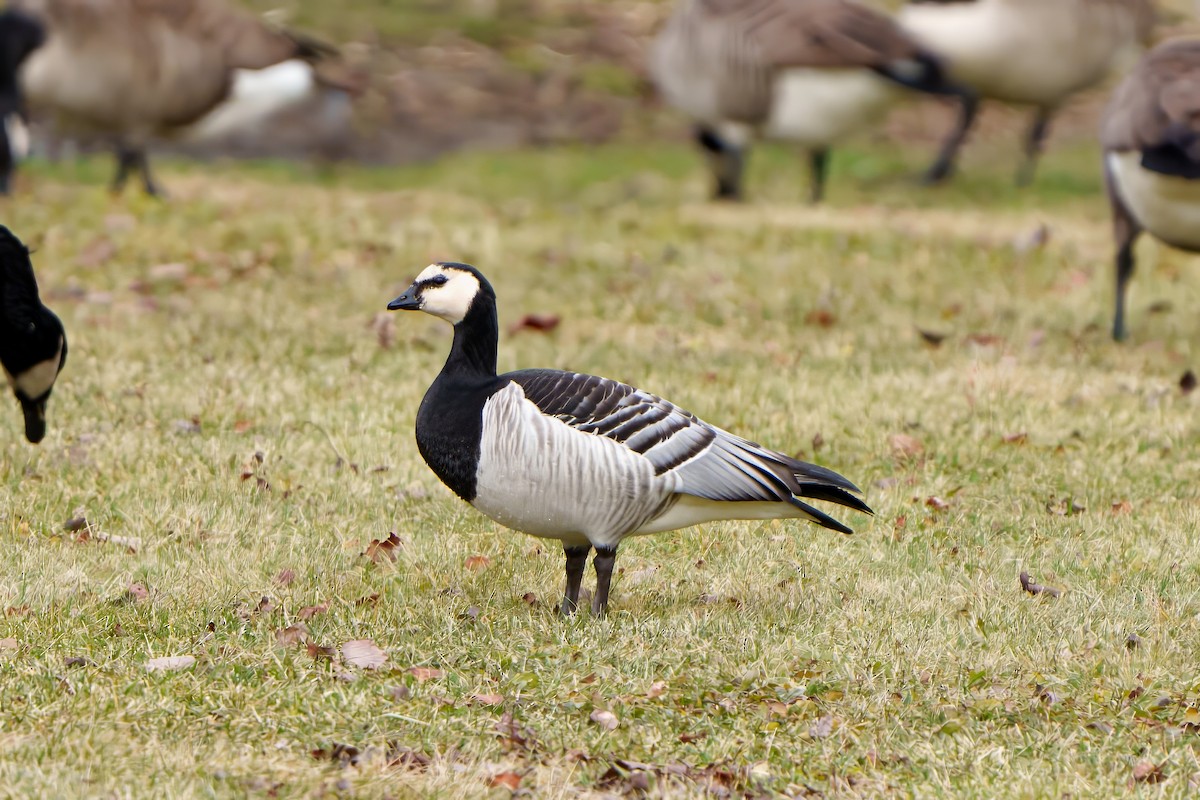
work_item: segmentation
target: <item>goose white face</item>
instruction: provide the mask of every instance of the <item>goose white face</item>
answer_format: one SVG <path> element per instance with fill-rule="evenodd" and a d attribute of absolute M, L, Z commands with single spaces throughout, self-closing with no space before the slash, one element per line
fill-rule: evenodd
<path fill-rule="evenodd" d="M 415 280 L 410 293 L 415 291 L 420 303 L 419 309 L 446 320 L 452 324 L 457 324 L 465 318 L 476 296 L 480 291 L 480 284 L 477 278 L 470 272 L 442 265 L 433 264 L 424 269 Z"/>

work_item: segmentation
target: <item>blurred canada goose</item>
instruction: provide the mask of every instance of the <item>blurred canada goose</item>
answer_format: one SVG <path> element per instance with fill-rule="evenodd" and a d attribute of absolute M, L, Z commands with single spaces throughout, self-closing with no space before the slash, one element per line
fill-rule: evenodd
<path fill-rule="evenodd" d="M 653 44 L 649 69 L 664 99 L 696 121 L 696 139 L 706 154 L 716 178 L 716 197 L 732 199 L 740 197 L 746 147 L 756 135 L 794 141 L 809 151 L 812 174 L 811 198 L 816 203 L 823 194 L 829 149 L 834 144 L 869 125 L 887 103 L 892 84 L 935 94 L 958 94 L 961 90 L 945 81 L 939 59 L 900 29 L 890 17 L 850 0 L 681 0 Z"/>
<path fill-rule="evenodd" d="M 977 116 L 980 97 L 1035 107 L 1035 114 L 1025 142 L 1025 156 L 1017 175 L 1018 185 L 1031 182 L 1053 113 L 1073 95 L 1098 83 L 1140 42 L 1147 41 L 1154 24 L 1153 0 L 912 0 L 900 11 L 899 23 L 917 39 L 943 56 L 951 78 L 975 90 L 962 98 L 958 123 L 925 176 L 933 184 L 952 175 L 956 158 Z"/>
<path fill-rule="evenodd" d="M 532 369 L 496 375 L 498 327 L 495 293 L 477 269 L 460 263 L 437 263 L 425 268 L 407 290 L 388 304 L 388 310 L 421 310 L 454 324 L 454 337 L 448 360 L 424 396 L 417 415 L 416 438 L 422 457 L 443 482 L 458 495 L 498 523 L 532 535 L 562 541 L 566 557 L 566 589 L 562 612 L 574 612 L 589 551 L 594 547 L 597 584 L 592 611 L 605 612 L 617 547 L 625 536 L 668 531 L 712 520 L 802 518 L 846 534 L 852 530 L 801 499 L 825 500 L 871 514 L 869 507 L 850 493 L 860 491 L 839 474 L 772 451 L 710 425 L 665 400 L 611 379 L 550 369 Z"/>
<path fill-rule="evenodd" d="M 1115 91 L 1102 119 L 1101 134 L 1106 180 L 1113 216 L 1116 245 L 1116 298 L 1112 335 L 1117 341 L 1126 338 L 1125 306 L 1128 284 L 1135 267 L 1133 247 L 1142 230 L 1172 246 L 1195 252 L 1200 251 L 1200 38 L 1167 40 L 1145 56 Z"/>
<path fill-rule="evenodd" d="M 326 46 L 267 25 L 263 20 L 218 0 L 15 0 L 0 22 L 0 47 L 10 40 L 4 26 L 41 26 L 46 42 L 34 50 L 13 75 L 0 76 L 0 87 L 7 81 L 18 87 L 32 111 L 48 113 L 63 132 L 113 137 L 119 165 L 113 183 L 114 191 L 122 188 L 131 171 L 138 170 L 147 193 L 159 194 L 147 162 L 146 145 L 154 137 L 167 136 L 201 118 L 228 96 L 236 69 L 261 69 L 293 58 L 318 59 L 332 51 Z"/>
<path fill-rule="evenodd" d="M 66 360 L 67 344 L 64 328 L 57 316 L 41 303 L 28 249 L 8 228 L 0 225 L 0 361 L 7 381 L 22 406 L 25 424 L 25 435 L 30 442 L 37 443 L 43 439 L 46 431 L 46 407 L 54 383 Z"/>

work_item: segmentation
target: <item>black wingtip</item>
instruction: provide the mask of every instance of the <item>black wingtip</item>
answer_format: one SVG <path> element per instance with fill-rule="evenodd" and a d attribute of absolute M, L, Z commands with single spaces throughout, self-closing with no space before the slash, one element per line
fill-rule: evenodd
<path fill-rule="evenodd" d="M 820 484 L 805 483 L 801 482 L 799 495 L 806 498 L 825 501 L 835 503 L 873 516 L 874 512 L 864 501 L 845 490 L 837 487 Z"/>
<path fill-rule="evenodd" d="M 825 528 L 847 535 L 851 535 L 855 532 L 851 528 L 818 509 L 803 502 L 797 498 L 793 497 L 790 501 L 793 505 L 802 511 L 809 519 Z"/>

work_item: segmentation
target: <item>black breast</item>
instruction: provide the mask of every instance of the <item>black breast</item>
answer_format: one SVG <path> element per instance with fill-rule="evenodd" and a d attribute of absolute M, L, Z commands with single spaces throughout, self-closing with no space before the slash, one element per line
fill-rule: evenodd
<path fill-rule="evenodd" d="M 416 421 L 416 439 L 420 453 L 433 472 L 457 495 L 468 502 L 472 502 L 476 495 L 477 472 L 480 455 L 483 407 L 489 397 L 506 383 L 493 377 L 485 381 L 456 379 L 443 375 L 437 379 L 427 392 L 419 408 Z"/>

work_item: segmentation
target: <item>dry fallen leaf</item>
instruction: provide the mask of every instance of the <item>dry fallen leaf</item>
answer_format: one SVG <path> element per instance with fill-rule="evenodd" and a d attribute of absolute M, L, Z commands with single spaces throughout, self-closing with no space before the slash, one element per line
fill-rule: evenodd
<path fill-rule="evenodd" d="M 610 731 L 619 727 L 620 723 L 616 715 L 609 711 L 601 709 L 595 709 L 590 714 L 589 719 L 603 728 Z"/>
<path fill-rule="evenodd" d="M 309 634 L 308 628 L 304 624 L 300 623 L 276 630 L 275 634 L 277 646 L 285 647 L 306 642 Z"/>
<path fill-rule="evenodd" d="M 1028 441 L 1028 436 L 1026 432 L 1018 432 L 1020 433 L 1009 434 L 1002 437 L 1002 442 L 1009 444 L 1024 444 Z"/>
<path fill-rule="evenodd" d="M 254 423 L 252 420 L 244 419 L 240 419 L 235 422 L 233 428 L 235 433 L 242 434 L 248 432 L 254 427 Z"/>
<path fill-rule="evenodd" d="M 509 789 L 515 792 L 520 786 L 522 778 L 520 774 L 513 772 L 502 772 L 492 777 L 489 782 L 489 788 L 496 788 L 501 787 Z"/>
<path fill-rule="evenodd" d="M 493 693 L 477 693 L 470 696 L 473 702 L 480 705 L 493 706 L 504 704 L 504 698 L 502 695 Z"/>
<path fill-rule="evenodd" d="M 977 346 L 984 347 L 1003 344 L 1005 340 L 1001 336 L 990 334 L 974 333 L 967 335 L 966 340 L 970 343 Z"/>
<path fill-rule="evenodd" d="M 917 328 L 918 333 L 924 342 L 934 348 L 939 347 L 948 336 L 948 334 Z"/>
<path fill-rule="evenodd" d="M 403 549 L 404 543 L 393 530 L 385 539 L 371 541 L 362 555 L 376 562 L 395 561 L 397 557 L 396 551 Z"/>
<path fill-rule="evenodd" d="M 680 734 L 678 738 L 680 742 L 685 744 L 705 739 L 708 735 L 708 732 L 688 733 L 685 732 Z"/>
<path fill-rule="evenodd" d="M 539 602 L 536 594 L 531 592 L 527 592 L 522 596 L 522 600 L 529 606 L 536 606 Z"/>
<path fill-rule="evenodd" d="M 1157 765 L 1152 762 L 1146 760 L 1142 760 L 1135 764 L 1132 773 L 1134 782 L 1156 784 L 1162 782 L 1167 777 L 1161 765 Z"/>
<path fill-rule="evenodd" d="M 898 433 L 892 435 L 889 439 L 889 444 L 893 457 L 899 460 L 916 459 L 924 455 L 925 447 L 922 441 L 908 434 Z"/>
<path fill-rule="evenodd" d="M 937 511 L 945 510 L 951 506 L 949 502 L 937 496 L 930 496 L 925 500 L 925 505 Z"/>
<path fill-rule="evenodd" d="M 492 563 L 489 557 L 481 555 L 475 555 L 467 558 L 464 563 L 465 567 L 473 571 L 481 571 L 487 568 Z"/>
<path fill-rule="evenodd" d="M 509 327 L 508 333 L 512 335 L 525 330 L 540 332 L 549 332 L 555 329 L 560 323 L 560 316 L 551 314 L 528 314 Z"/>
<path fill-rule="evenodd" d="M 318 605 L 305 607 L 300 609 L 297 615 L 301 621 L 306 621 L 310 620 L 315 616 L 328 610 L 328 604 L 320 604 Z"/>
<path fill-rule="evenodd" d="M 124 599 L 128 602 L 136 602 L 148 599 L 149 593 L 146 587 L 140 583 L 131 583 L 124 594 Z"/>
<path fill-rule="evenodd" d="M 427 681 L 441 678 L 444 673 L 439 669 L 430 667 L 412 666 L 407 670 L 418 682 L 422 683 Z"/>
<path fill-rule="evenodd" d="M 1023 590 L 1032 595 L 1047 594 L 1048 596 L 1058 598 L 1061 594 L 1061 590 L 1051 587 L 1042 585 L 1035 583 L 1027 572 L 1022 571 L 1019 576 L 1020 583 Z"/>
<path fill-rule="evenodd" d="M 660 697 L 665 693 L 667 686 L 666 682 L 660 680 L 652 683 L 646 694 L 647 698 L 654 699 Z"/>
<path fill-rule="evenodd" d="M 151 659 L 146 662 L 146 669 L 149 671 L 176 671 L 189 668 L 196 663 L 196 657 L 189 655 L 184 655 L 180 656 L 174 656 L 162 657 Z"/>
<path fill-rule="evenodd" d="M 19 649 L 19 643 L 17 639 L 11 637 L 8 637 L 0 639 L 0 651 L 9 650 L 15 651 Z"/>
<path fill-rule="evenodd" d="M 331 660 L 336 652 L 334 648 L 327 646 L 318 645 L 310 641 L 306 643 L 306 650 L 308 655 L 315 660 Z"/>
<path fill-rule="evenodd" d="M 1127 500 L 1124 500 L 1113 502 L 1111 509 L 1113 514 L 1118 515 L 1126 514 L 1131 512 L 1133 507 L 1131 502 Z"/>
<path fill-rule="evenodd" d="M 289 568 L 285 568 L 276 575 L 274 579 L 275 583 L 282 586 L 287 586 L 294 582 L 296 578 L 296 574 L 295 571 Z"/>
<path fill-rule="evenodd" d="M 348 641 L 343 644 L 341 649 L 344 660 L 351 665 L 366 669 L 377 669 L 387 661 L 387 654 L 370 639 Z"/>

